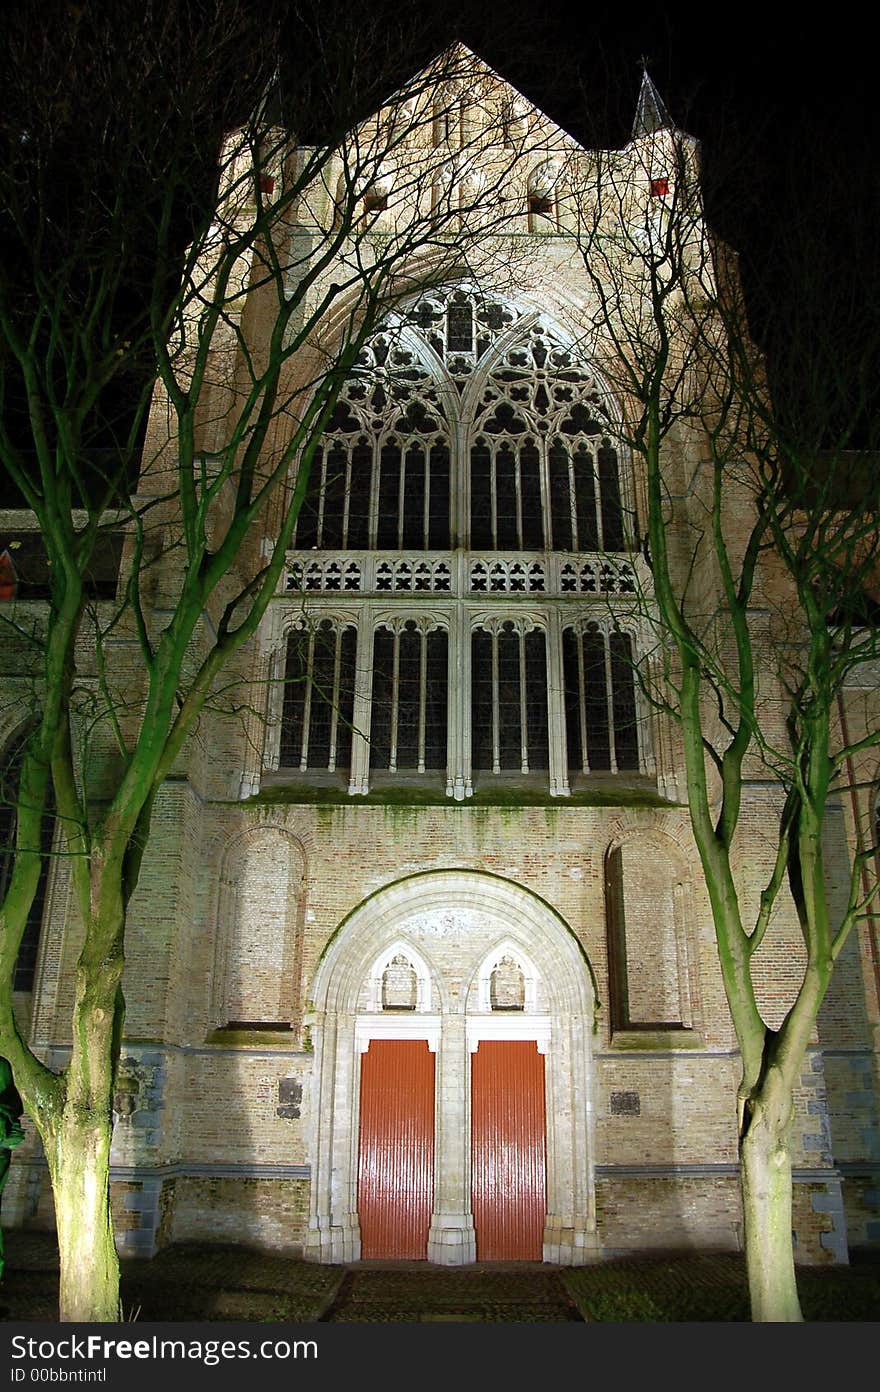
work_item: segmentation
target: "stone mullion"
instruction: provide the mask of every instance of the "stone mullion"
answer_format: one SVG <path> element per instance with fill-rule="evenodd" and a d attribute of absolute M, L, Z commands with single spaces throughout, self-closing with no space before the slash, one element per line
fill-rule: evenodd
<path fill-rule="evenodd" d="M 351 761 L 349 794 L 366 794 L 369 790 L 369 740 L 371 709 L 373 653 L 373 606 L 366 602 L 361 608 L 358 615 L 355 672 L 355 691 L 353 704 Z"/>
<path fill-rule="evenodd" d="M 555 607 L 547 614 L 546 647 L 549 750 L 550 795 L 567 796 L 570 792 L 568 772 L 564 693 L 564 671 L 562 649 L 563 622 L 561 612 Z"/>

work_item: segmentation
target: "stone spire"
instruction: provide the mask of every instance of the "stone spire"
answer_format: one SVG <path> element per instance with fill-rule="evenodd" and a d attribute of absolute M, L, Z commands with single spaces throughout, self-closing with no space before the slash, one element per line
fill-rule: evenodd
<path fill-rule="evenodd" d="M 631 138 L 636 139 L 663 129 L 674 129 L 674 124 L 645 66 L 643 73 Z"/>

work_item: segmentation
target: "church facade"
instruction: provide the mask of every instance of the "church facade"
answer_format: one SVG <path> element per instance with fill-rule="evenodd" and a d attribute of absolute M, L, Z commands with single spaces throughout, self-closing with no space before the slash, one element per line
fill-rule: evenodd
<path fill-rule="evenodd" d="M 323 1262 L 408 1258 L 449 1265 L 485 1260 L 579 1263 L 645 1247 L 737 1249 L 742 1241 L 735 1124 L 739 1058 L 717 963 L 712 918 L 686 808 L 682 753 L 673 721 L 646 700 L 636 672 L 655 657 L 656 635 L 645 614 L 644 485 L 620 427 L 628 405 L 616 389 L 563 173 L 573 142 L 476 59 L 481 106 L 496 112 L 484 160 L 511 159 L 506 185 L 518 211 L 469 269 L 401 297 L 363 347 L 316 452 L 283 579 L 239 675 L 246 693 L 235 715 L 209 711 L 160 798 L 127 935 L 126 1032 L 117 1090 L 112 1169 L 116 1232 L 122 1254 L 149 1255 L 170 1241 L 215 1240 L 267 1245 Z M 876 925 L 869 919 L 855 929 L 822 1012 L 796 1104 L 794 1220 L 798 1261 L 832 1261 L 880 1238 Z M 34 1047 L 49 1063 L 63 1063 L 77 933 L 60 859 L 45 884 L 44 926 L 20 975 L 20 1005 Z M 629 171 L 628 202 L 647 225 L 669 195 L 676 168 L 665 113 L 646 79 L 632 140 L 614 159 Z M 798 965 L 798 925 L 783 903 L 760 951 L 757 978 L 767 1022 L 780 1018 Z M 776 789 L 753 779 L 738 870 L 743 900 L 755 903 L 768 869 Z M 6 1222 L 51 1223 L 47 1172 L 33 1138 L 16 1155 L 3 1206 Z M 667 441 L 669 493 L 684 498 L 701 459 L 700 441 L 683 428 Z M 480 125 L 467 91 L 432 137 L 451 158 Z M 842 855 L 854 835 L 853 809 L 842 800 L 829 817 Z M 23 714 L 3 708 L 0 746 L 12 761 Z M 380 239 L 388 194 L 376 183 L 366 197 Z M 223 417 L 206 410 L 206 456 Z M 292 235 L 309 236 L 314 208 L 304 207 Z M 6 531 L 27 538 L 27 519 L 5 514 Z M 157 397 L 150 430 L 161 433 L 164 404 Z"/>

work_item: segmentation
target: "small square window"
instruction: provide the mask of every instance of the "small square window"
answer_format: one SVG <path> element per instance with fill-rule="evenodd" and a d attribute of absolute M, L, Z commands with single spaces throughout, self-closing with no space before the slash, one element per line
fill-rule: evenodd
<path fill-rule="evenodd" d="M 368 190 L 364 196 L 364 211 L 367 213 L 374 213 L 386 210 L 388 205 L 388 197 L 386 193 L 382 192 Z"/>
<path fill-rule="evenodd" d="M 652 197 L 664 197 L 669 195 L 669 181 L 667 176 L 652 178 L 650 182 L 650 192 Z"/>

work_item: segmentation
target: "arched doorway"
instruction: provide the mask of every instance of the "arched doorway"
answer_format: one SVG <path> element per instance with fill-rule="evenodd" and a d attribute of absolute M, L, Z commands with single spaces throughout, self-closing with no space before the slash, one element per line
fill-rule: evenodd
<path fill-rule="evenodd" d="M 562 1263 L 582 1262 L 597 1248 L 590 1117 L 591 1045 L 594 998 L 589 965 L 571 929 L 548 904 L 510 880 L 471 870 L 443 870 L 410 876 L 375 893 L 348 916 L 325 951 L 315 977 L 312 1187 L 307 1253 L 314 1260 L 338 1262 L 369 1256 L 417 1256 L 449 1266 L 485 1259 L 540 1259 Z M 506 1224 L 493 1209 L 502 1189 L 524 1235 L 523 1245 L 499 1249 L 497 1233 Z M 402 1212 L 400 1240 L 381 1216 L 383 1207 Z M 400 1106 L 392 1100 L 402 1092 L 417 1099 Z"/>

